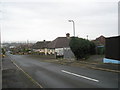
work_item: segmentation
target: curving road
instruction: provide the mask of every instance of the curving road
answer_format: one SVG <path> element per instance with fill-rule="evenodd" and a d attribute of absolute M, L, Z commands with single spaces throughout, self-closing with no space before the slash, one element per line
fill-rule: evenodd
<path fill-rule="evenodd" d="M 41 58 L 37 59 L 28 57 L 29 56 L 21 55 L 10 55 L 9 53 L 9 55 L 14 62 L 26 72 L 44 88 L 118 88 L 118 74 L 116 73 L 108 72 L 104 71 L 96 70 L 85 68 L 79 67 L 75 67 L 60 65 L 52 63 L 44 62 L 40 61 L 42 60 Z"/>

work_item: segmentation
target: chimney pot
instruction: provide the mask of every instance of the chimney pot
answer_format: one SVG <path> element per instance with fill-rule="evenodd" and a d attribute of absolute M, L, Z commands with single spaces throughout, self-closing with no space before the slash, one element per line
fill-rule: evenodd
<path fill-rule="evenodd" d="M 66 37 L 69 38 L 70 36 L 69 32 L 68 34 L 67 32 Z"/>
<path fill-rule="evenodd" d="M 43 40 L 44 43 L 46 40 Z"/>

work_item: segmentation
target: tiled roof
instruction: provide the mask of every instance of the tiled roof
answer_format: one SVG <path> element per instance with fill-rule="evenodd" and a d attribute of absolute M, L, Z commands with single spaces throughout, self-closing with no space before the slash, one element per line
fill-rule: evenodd
<path fill-rule="evenodd" d="M 58 48 L 69 47 L 70 38 L 64 37 L 59 37 L 57 38 L 50 43 L 48 44 L 48 48 Z"/>
<path fill-rule="evenodd" d="M 40 42 L 35 43 L 32 48 L 35 49 L 40 49 L 47 48 L 47 44 L 51 42 L 49 41 L 38 41 Z"/>

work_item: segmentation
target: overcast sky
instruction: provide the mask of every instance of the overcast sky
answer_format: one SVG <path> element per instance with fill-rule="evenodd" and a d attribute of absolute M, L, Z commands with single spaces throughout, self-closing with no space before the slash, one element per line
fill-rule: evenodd
<path fill-rule="evenodd" d="M 76 36 L 83 38 L 86 38 L 87 34 L 90 40 L 99 37 L 100 35 L 104 35 L 106 37 L 114 36 L 118 35 L 118 0 L 1 0 L 0 7 L 0 13 L 1 33 L 1 37 L 2 41 L 25 41 L 29 40 L 30 41 L 53 40 L 58 37 L 64 37 L 66 33 L 70 33 L 71 37 L 73 34 L 72 22 L 68 22 L 68 20 L 74 20 L 75 24 L 76 32 Z"/>

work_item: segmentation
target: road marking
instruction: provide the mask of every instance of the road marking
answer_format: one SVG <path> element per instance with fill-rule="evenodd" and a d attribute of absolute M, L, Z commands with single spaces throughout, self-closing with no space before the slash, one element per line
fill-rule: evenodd
<path fill-rule="evenodd" d="M 12 60 L 11 59 L 13 59 L 9 56 L 11 58 L 10 60 L 12 61 L 14 65 L 24 73 L 27 77 L 31 79 L 32 82 L 37 84 L 40 88 L 43 88 L 43 86 L 42 86 L 35 80 L 27 73 L 21 68 Z"/>
<path fill-rule="evenodd" d="M 73 75 L 79 77 L 83 78 L 97 82 L 98 82 L 100 81 L 92 78 L 91 78 L 81 75 L 70 72 L 69 71 L 61 70 L 62 72 Z"/>

